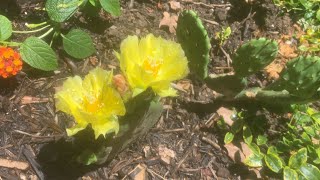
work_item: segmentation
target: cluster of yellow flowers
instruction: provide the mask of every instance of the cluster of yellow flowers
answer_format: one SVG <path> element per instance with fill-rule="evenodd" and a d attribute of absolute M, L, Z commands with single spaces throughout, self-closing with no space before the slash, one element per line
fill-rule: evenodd
<path fill-rule="evenodd" d="M 56 105 L 57 109 L 69 114 L 73 115 L 76 122 L 75 126 L 66 130 L 69 136 L 76 134 L 80 130 L 85 129 L 88 124 L 91 124 L 97 138 L 101 135 L 105 136 L 105 133 L 118 132 L 119 126 L 117 116 L 122 116 L 126 113 L 124 103 L 120 94 L 119 89 L 126 90 L 125 88 L 117 87 L 119 84 L 119 80 L 124 80 L 128 85 L 133 97 L 151 87 L 155 93 L 162 97 L 172 96 L 176 96 L 176 90 L 170 87 L 171 82 L 185 77 L 189 72 L 187 60 L 180 45 L 172 41 L 162 39 L 150 34 L 140 40 L 135 36 L 130 36 L 121 43 L 120 53 L 116 52 L 115 53 L 120 62 L 120 67 L 123 75 L 113 77 L 112 72 L 104 70 L 98 67 L 91 71 L 83 80 L 78 76 L 67 79 L 64 83 L 62 89 L 55 96 L 57 101 Z"/>

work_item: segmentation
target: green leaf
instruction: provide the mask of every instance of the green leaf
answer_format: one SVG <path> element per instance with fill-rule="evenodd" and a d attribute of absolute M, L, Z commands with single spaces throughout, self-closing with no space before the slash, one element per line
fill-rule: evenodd
<path fill-rule="evenodd" d="M 97 0 L 89 0 L 89 2 L 92 6 L 97 7 Z"/>
<path fill-rule="evenodd" d="M 2 41 L 6 40 L 11 37 L 12 33 L 12 26 L 11 21 L 4 16 L 0 15 L 0 41 Z"/>
<path fill-rule="evenodd" d="M 281 160 L 279 156 L 275 154 L 268 154 L 264 157 L 267 167 L 268 165 L 268 168 L 274 172 L 278 173 L 282 168 L 283 165 Z"/>
<path fill-rule="evenodd" d="M 257 144 L 258 146 L 266 144 L 268 139 L 267 138 L 266 136 L 262 135 L 258 135 L 257 140 L 256 138 Z"/>
<path fill-rule="evenodd" d="M 245 125 L 244 127 L 243 125 L 243 138 L 245 142 L 245 143 L 250 144 L 251 143 L 253 138 L 252 133 L 249 127 Z"/>
<path fill-rule="evenodd" d="M 63 22 L 67 20 L 76 12 L 78 8 L 82 3 L 84 1 L 74 0 L 47 0 L 45 7 L 51 20 L 58 22 Z"/>
<path fill-rule="evenodd" d="M 31 66 L 35 68 L 40 69 L 45 71 L 49 71 L 57 69 L 58 65 L 57 58 L 55 53 L 47 43 L 40 39 L 36 37 L 28 37 L 22 44 L 20 48 L 20 51 L 22 59 Z"/>
<path fill-rule="evenodd" d="M 311 164 L 306 163 L 302 165 L 299 170 L 300 170 L 300 173 L 308 180 L 319 180 L 320 174 L 320 173 L 319 169 L 315 166 Z"/>
<path fill-rule="evenodd" d="M 234 134 L 230 132 L 227 132 L 224 138 L 224 143 L 227 144 L 233 141 L 234 137 Z"/>
<path fill-rule="evenodd" d="M 251 154 L 251 155 L 247 157 L 244 161 L 244 163 L 250 167 L 262 167 L 263 163 L 262 161 L 263 157 L 262 155 Z"/>
<path fill-rule="evenodd" d="M 113 16 L 117 16 L 121 15 L 121 9 L 119 0 L 100 0 L 100 3 L 103 9 L 108 12 Z"/>
<path fill-rule="evenodd" d="M 301 148 L 299 151 L 292 155 L 291 156 L 289 160 L 288 166 L 293 169 L 297 169 L 303 164 L 307 162 L 307 157 L 308 159 L 307 153 L 307 149 L 305 148 Z"/>
<path fill-rule="evenodd" d="M 251 144 L 248 144 L 249 149 L 250 147 L 250 151 L 251 149 L 253 153 L 257 155 L 260 155 L 261 153 L 260 149 L 256 144 L 252 143 L 250 143 Z"/>
<path fill-rule="evenodd" d="M 243 123 L 244 123 L 243 119 L 239 119 L 235 120 L 231 127 L 231 132 L 235 134 L 236 133 L 238 133 L 242 128 L 243 130 Z"/>
<path fill-rule="evenodd" d="M 267 154 L 278 154 L 278 150 L 277 149 L 275 146 L 270 146 L 267 151 Z"/>
<path fill-rule="evenodd" d="M 283 179 L 286 180 L 298 180 L 298 173 L 294 170 L 287 166 L 284 168 L 283 175 Z"/>
<path fill-rule="evenodd" d="M 319 9 L 316 14 L 316 18 L 320 21 L 320 9 Z"/>
<path fill-rule="evenodd" d="M 307 134 L 311 136 L 311 137 L 315 137 L 316 136 L 316 132 L 314 128 L 309 126 L 304 126 L 303 128 Z"/>
<path fill-rule="evenodd" d="M 86 58 L 87 57 L 91 55 L 95 52 L 95 49 L 93 45 L 93 42 L 90 36 L 85 32 L 79 29 L 73 29 L 67 34 L 66 35 L 62 35 L 63 39 L 63 45 L 64 49 L 67 53 L 73 57 L 80 59 Z"/>

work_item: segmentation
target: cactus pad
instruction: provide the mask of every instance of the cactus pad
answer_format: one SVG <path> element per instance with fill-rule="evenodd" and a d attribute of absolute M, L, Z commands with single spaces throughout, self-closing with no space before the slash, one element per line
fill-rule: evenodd
<path fill-rule="evenodd" d="M 276 56 L 278 51 L 278 46 L 276 42 L 271 40 L 268 40 L 264 38 L 261 38 L 256 40 L 252 40 L 246 43 L 239 48 L 237 50 L 233 58 L 233 65 L 235 72 L 237 76 L 244 77 L 252 74 L 262 69 L 272 62 Z"/>
<path fill-rule="evenodd" d="M 272 84 L 265 89 L 280 91 L 278 90 L 286 90 L 292 95 L 297 97 L 306 98 L 310 98 L 316 94 L 320 86 L 320 58 L 315 56 L 309 56 L 307 57 L 299 57 L 287 63 L 287 68 L 281 72 L 280 77 L 276 82 Z"/>
<path fill-rule="evenodd" d="M 203 79 L 207 77 L 208 72 L 209 54 L 211 47 L 210 40 L 208 36 L 207 32 L 200 19 L 194 11 L 190 10 L 184 10 L 179 16 L 177 24 L 177 38 L 183 49 L 185 53 L 187 58 L 188 58 L 190 71 L 194 73 Z"/>

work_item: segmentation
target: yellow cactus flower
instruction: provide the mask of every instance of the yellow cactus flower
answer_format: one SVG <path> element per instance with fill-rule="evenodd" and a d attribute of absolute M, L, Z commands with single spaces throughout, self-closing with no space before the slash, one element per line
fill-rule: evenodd
<path fill-rule="evenodd" d="M 120 67 L 128 82 L 133 91 L 133 97 L 150 87 L 161 97 L 172 96 L 176 96 L 176 90 L 170 87 L 171 82 L 185 77 L 189 72 L 187 59 L 181 46 L 177 43 L 157 37 L 149 33 L 147 36 L 139 40 L 137 36 L 129 36 L 121 42 L 120 53 L 115 52 L 116 55 L 120 62 Z"/>
<path fill-rule="evenodd" d="M 119 129 L 119 125 L 117 115 L 125 115 L 125 107 L 120 95 L 112 86 L 112 72 L 104 70 L 100 68 L 96 68 L 90 72 L 83 81 L 79 76 L 69 78 L 65 81 L 61 90 L 55 94 L 56 101 L 56 107 L 57 109 L 73 116 L 76 122 L 74 127 L 67 129 L 67 134 L 71 136 L 77 133 L 77 132 L 86 128 L 90 123 L 97 139 L 101 133 L 104 137 L 106 133 L 116 132 L 117 133 Z"/>

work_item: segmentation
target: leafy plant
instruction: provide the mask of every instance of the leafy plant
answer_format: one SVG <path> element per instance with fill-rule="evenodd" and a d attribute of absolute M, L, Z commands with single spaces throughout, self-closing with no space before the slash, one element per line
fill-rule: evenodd
<path fill-rule="evenodd" d="M 222 28 L 221 32 L 217 32 L 215 35 L 215 38 L 219 41 L 219 45 L 222 46 L 229 37 L 230 36 L 232 32 L 230 27 L 226 27 L 228 28 Z"/>
<path fill-rule="evenodd" d="M 250 167 L 265 167 L 276 173 L 282 173 L 284 179 L 318 179 L 320 176 L 320 172 L 318 168 L 320 161 L 320 112 L 306 105 L 292 105 L 292 109 L 293 113 L 290 122 L 287 123 L 285 129 L 287 130 L 280 134 L 277 141 L 268 141 L 267 136 L 261 135 L 256 132 L 251 134 L 251 129 L 256 128 L 252 126 L 252 121 L 256 121 L 250 117 L 246 117 L 243 113 L 238 113 L 235 121 L 230 129 L 230 131 L 225 134 L 225 143 L 229 143 L 234 139 L 229 137 L 234 137 L 238 134 L 242 133 L 243 140 L 251 150 L 252 154 L 243 162 Z M 238 131 L 234 131 L 233 129 L 238 129 Z"/>
<path fill-rule="evenodd" d="M 102 7 L 106 11 L 115 16 L 120 16 L 120 5 L 119 0 L 47 0 L 45 6 L 47 12 L 50 19 L 50 21 L 37 24 L 31 24 L 26 26 L 32 30 L 26 31 L 13 31 L 11 21 L 4 16 L 0 15 L 0 44 L 3 44 L 7 46 L 20 46 L 21 54 L 23 60 L 32 67 L 46 71 L 56 70 L 58 66 L 57 57 L 51 47 L 53 41 L 60 37 L 62 38 L 63 48 L 69 55 L 77 59 L 82 59 L 88 57 L 94 53 L 95 49 L 91 38 L 84 30 L 72 28 L 68 33 L 64 34 L 62 32 L 62 23 L 69 19 L 81 8 L 87 5 L 88 3 L 98 8 Z M 12 34 L 13 33 L 27 34 L 40 32 L 45 31 L 43 34 L 37 37 L 32 36 L 27 38 L 24 42 L 14 42 L 8 41 Z M 49 45 L 42 39 L 50 36 L 51 38 Z"/>
<path fill-rule="evenodd" d="M 205 37 L 208 35 L 202 25 L 192 26 L 192 31 L 185 23 L 193 21 L 199 24 L 202 22 L 193 14 L 197 14 L 189 10 L 181 13 L 182 15 L 179 17 L 177 29 L 177 36 L 185 52 L 189 62 L 190 71 L 202 78 L 208 87 L 223 95 L 222 98 L 235 101 L 253 101 L 268 104 L 281 104 L 286 106 L 295 103 L 303 103 L 315 101 L 320 99 L 318 91 L 320 84 L 320 58 L 316 56 L 298 57 L 288 63 L 287 68 L 282 71 L 278 80 L 265 87 L 247 87 L 247 78 L 257 72 L 263 69 L 274 60 L 277 55 L 278 49 L 278 45 L 275 41 L 264 38 L 255 39 L 248 42 L 239 47 L 232 57 L 235 74 L 211 74 L 208 76 L 204 76 L 208 70 L 207 63 L 209 54 L 202 54 L 207 51 L 209 45 L 207 45 L 208 41 L 199 40 L 195 43 L 191 43 L 191 37 Z"/>

